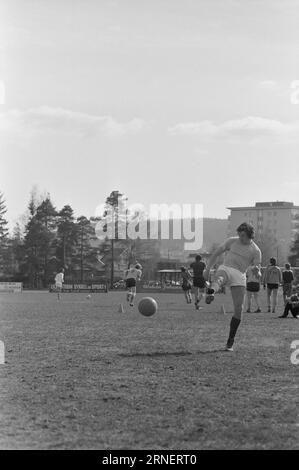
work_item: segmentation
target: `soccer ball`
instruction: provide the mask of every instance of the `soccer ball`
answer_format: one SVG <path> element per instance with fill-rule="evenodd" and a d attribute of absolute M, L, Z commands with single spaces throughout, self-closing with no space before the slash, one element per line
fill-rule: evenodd
<path fill-rule="evenodd" d="M 91 295 L 89 293 L 86 297 L 86 299 L 91 299 Z"/>
<path fill-rule="evenodd" d="M 144 316 L 149 317 L 153 315 L 157 312 L 158 308 L 157 302 L 152 298 L 150 297 L 146 297 L 142 299 L 141 299 L 138 305 L 138 309 L 140 313 Z"/>

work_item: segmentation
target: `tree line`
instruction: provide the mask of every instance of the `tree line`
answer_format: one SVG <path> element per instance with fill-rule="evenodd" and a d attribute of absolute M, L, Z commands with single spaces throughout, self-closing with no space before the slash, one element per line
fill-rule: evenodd
<path fill-rule="evenodd" d="M 92 271 L 98 262 L 98 249 L 92 245 L 95 237 L 92 220 L 84 216 L 75 218 L 73 208 L 69 205 L 65 205 L 61 210 L 57 210 L 54 206 L 49 195 L 38 201 L 34 194 L 30 197 L 24 228 L 18 222 L 13 230 L 12 234 L 9 233 L 6 217 L 6 206 L 3 194 L 0 192 L 0 275 L 2 279 L 21 281 L 33 288 L 47 287 L 59 269 L 66 268 L 67 276 L 78 281 L 83 282 L 85 270 Z"/>
<path fill-rule="evenodd" d="M 73 282 L 97 281 L 100 277 L 108 280 L 113 287 L 116 267 L 120 266 L 120 262 L 128 266 L 137 260 L 145 267 L 149 279 L 154 279 L 156 269 L 161 260 L 158 241 L 149 240 L 125 240 L 118 237 L 117 227 L 122 224 L 127 224 L 129 220 L 133 220 L 136 215 L 122 210 L 126 200 L 124 195 L 118 191 L 114 191 L 106 198 L 103 213 L 95 217 L 89 218 L 85 216 L 75 217 L 74 211 L 70 205 L 65 205 L 60 211 L 53 205 L 50 195 L 39 196 L 33 191 L 30 196 L 24 222 L 16 224 L 11 234 L 8 229 L 8 223 L 6 218 L 7 210 L 4 196 L 0 191 L 0 281 L 10 280 L 23 282 L 27 286 L 33 288 L 47 287 L 53 281 L 55 274 L 59 269 L 64 268 L 66 273 L 66 280 Z M 106 237 L 100 243 L 95 230 L 97 222 L 101 221 L 102 225 L 108 224 L 108 215 L 111 208 L 114 214 L 116 229 L 114 238 Z M 298 265 L 299 257 L 299 229 L 290 250 L 289 262 L 294 266 Z"/>
<path fill-rule="evenodd" d="M 32 288 L 48 287 L 60 269 L 64 267 L 66 282 L 97 282 L 101 280 L 107 280 L 112 288 L 115 280 L 115 271 L 125 268 L 138 259 L 146 268 L 149 276 L 153 276 L 159 259 L 159 250 L 157 242 L 137 240 L 125 240 L 118 238 L 118 225 L 127 224 L 134 216 L 127 211 L 124 218 L 123 206 L 126 200 L 125 196 L 118 191 L 112 191 L 105 201 L 103 213 L 89 219 L 85 216 L 75 217 L 74 211 L 70 205 L 65 205 L 60 211 L 53 205 L 50 195 L 38 196 L 32 191 L 28 205 L 24 223 L 17 223 L 10 235 L 6 216 L 7 210 L 4 196 L 0 191 L 0 281 L 16 281 L 23 282 L 25 286 Z M 96 231 L 96 225 L 100 220 L 105 231 L 109 222 L 109 209 L 113 210 L 116 230 L 114 238 L 109 237 L 99 240 Z"/>

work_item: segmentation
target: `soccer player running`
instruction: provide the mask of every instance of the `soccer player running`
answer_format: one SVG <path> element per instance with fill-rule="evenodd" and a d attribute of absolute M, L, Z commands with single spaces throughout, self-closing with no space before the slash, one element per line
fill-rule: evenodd
<path fill-rule="evenodd" d="M 126 296 L 127 301 L 130 305 L 132 308 L 134 305 L 134 300 L 136 296 L 136 287 L 137 281 L 140 281 L 142 276 L 142 268 L 140 264 L 136 264 L 136 265 L 128 269 L 125 273 L 125 278 L 127 293 L 127 298 Z"/>
<path fill-rule="evenodd" d="M 254 229 L 249 223 L 243 223 L 237 228 L 238 237 L 232 237 L 225 241 L 213 254 L 209 260 L 207 267 L 204 273 L 205 280 L 209 282 L 211 267 L 215 264 L 218 257 L 225 253 L 224 263 L 219 267 L 215 275 L 215 279 L 210 285 L 206 293 L 206 303 L 211 303 L 214 299 L 214 294 L 222 289 L 226 285 L 230 286 L 232 298 L 234 306 L 234 313 L 230 325 L 229 335 L 226 346 L 226 351 L 233 351 L 234 340 L 242 318 L 242 314 L 246 285 L 246 272 L 249 266 L 254 266 L 259 270 L 261 263 L 261 251 L 254 241 Z"/>
<path fill-rule="evenodd" d="M 263 280 L 264 288 L 265 290 L 267 287 L 267 292 L 268 312 L 275 313 L 277 305 L 278 290 L 280 285 L 282 284 L 282 274 L 280 269 L 277 265 L 277 259 L 272 257 L 268 266 L 265 271 Z M 271 306 L 272 303 L 272 308 Z"/>
<path fill-rule="evenodd" d="M 292 295 L 292 290 L 294 279 L 294 274 L 289 263 L 285 263 L 285 269 L 282 273 L 283 285 L 283 295 L 284 303 L 286 306 L 289 297 Z"/>
<path fill-rule="evenodd" d="M 193 303 L 192 302 L 192 295 L 191 291 L 192 287 L 192 282 L 191 284 L 192 278 L 191 273 L 185 267 L 181 267 L 182 287 L 186 301 L 189 304 Z"/>
<path fill-rule="evenodd" d="M 64 269 L 62 269 L 56 274 L 55 279 L 55 289 L 57 293 L 57 297 L 59 301 L 60 300 L 60 296 L 62 291 L 64 280 Z"/>
<path fill-rule="evenodd" d="M 197 255 L 194 262 L 190 265 L 190 267 L 193 271 L 193 284 L 195 291 L 195 306 L 198 311 L 200 308 L 200 303 L 203 297 L 204 291 L 205 291 L 206 283 L 204 277 L 204 271 L 206 268 L 206 264 L 202 261 L 202 257 L 199 255 Z"/>

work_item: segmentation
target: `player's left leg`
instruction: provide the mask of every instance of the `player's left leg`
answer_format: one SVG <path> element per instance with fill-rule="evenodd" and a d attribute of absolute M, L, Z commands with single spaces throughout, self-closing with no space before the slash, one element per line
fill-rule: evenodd
<path fill-rule="evenodd" d="M 131 291 L 130 282 L 127 278 L 125 281 L 126 291 L 126 300 L 129 304 L 131 296 Z"/>
<path fill-rule="evenodd" d="M 272 300 L 273 298 L 272 307 L 272 313 L 275 313 L 276 311 L 278 296 L 278 289 L 273 289 L 272 294 Z"/>
<path fill-rule="evenodd" d="M 261 309 L 259 299 L 259 292 L 255 292 L 254 295 L 254 299 L 256 304 L 257 310 L 256 309 L 255 313 L 261 313 Z"/>
<path fill-rule="evenodd" d="M 201 308 L 199 306 L 201 301 L 202 301 L 204 294 L 205 289 L 204 287 L 202 288 L 198 288 L 198 292 L 197 303 L 197 309 Z"/>
<path fill-rule="evenodd" d="M 241 322 L 243 306 L 245 294 L 245 287 L 241 286 L 232 286 L 231 291 L 234 307 L 234 314 L 231 320 L 229 336 L 227 341 L 226 350 L 233 351 L 233 346 L 236 334 L 239 326 Z"/>
<path fill-rule="evenodd" d="M 61 295 L 62 289 L 59 285 L 56 286 L 57 296 L 57 300 L 60 300 L 61 299 Z"/>
<path fill-rule="evenodd" d="M 134 306 L 134 302 L 136 295 L 136 286 L 133 286 L 131 289 L 130 304 L 131 308 L 132 307 Z"/>
<path fill-rule="evenodd" d="M 132 291 L 131 287 L 129 285 L 128 281 L 126 281 L 126 287 L 127 291 L 126 298 L 127 302 L 129 303 L 131 299 Z"/>
<path fill-rule="evenodd" d="M 196 285 L 194 294 L 195 298 L 195 307 L 196 305 L 196 308 L 199 303 L 199 286 L 198 288 Z"/>
<path fill-rule="evenodd" d="M 271 312 L 271 304 L 272 288 L 271 290 L 268 286 L 267 291 L 267 299 L 268 309 L 268 313 Z"/>
<path fill-rule="evenodd" d="M 251 311 L 251 306 L 252 296 L 252 292 L 248 291 L 247 292 L 247 296 L 246 294 L 247 300 L 247 313 L 250 313 Z"/>
<path fill-rule="evenodd" d="M 191 305 L 192 301 L 192 289 L 190 284 L 190 288 L 188 290 L 188 303 L 190 303 Z"/>
<path fill-rule="evenodd" d="M 287 286 L 283 285 L 283 298 L 284 304 L 286 307 L 287 300 L 286 287 Z"/>

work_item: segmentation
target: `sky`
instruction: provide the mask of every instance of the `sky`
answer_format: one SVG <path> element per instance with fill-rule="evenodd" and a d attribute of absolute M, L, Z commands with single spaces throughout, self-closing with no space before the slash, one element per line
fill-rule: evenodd
<path fill-rule="evenodd" d="M 288 200 L 299 204 L 299 160 L 298 155 L 299 133 L 299 98 L 294 100 L 294 94 L 299 84 L 299 0 L 77 0 L 0 0 L 0 96 L 0 186 L 5 196 L 10 224 L 15 223 L 26 208 L 32 187 L 36 185 L 41 193 L 49 192 L 57 209 L 69 203 L 78 215 L 92 216 L 112 190 L 118 190 L 126 194 L 130 202 L 148 205 L 152 203 L 203 204 L 204 215 L 210 217 L 228 217 L 227 206 L 252 205 L 255 201 Z"/>

